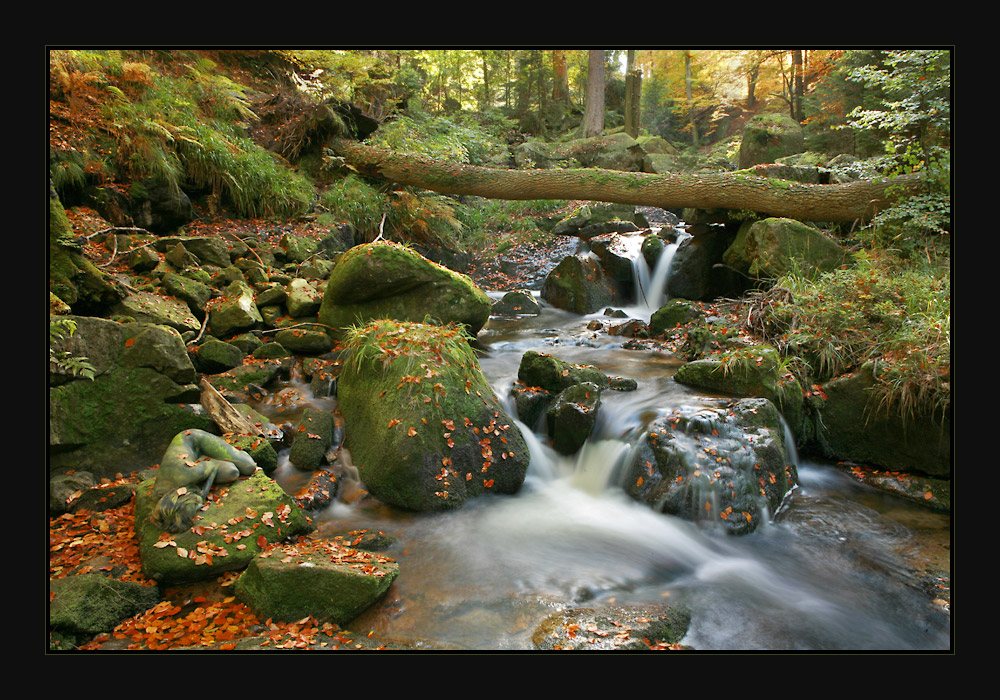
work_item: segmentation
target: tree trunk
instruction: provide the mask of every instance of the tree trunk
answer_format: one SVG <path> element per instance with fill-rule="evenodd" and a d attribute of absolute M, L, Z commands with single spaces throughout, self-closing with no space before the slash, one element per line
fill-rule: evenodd
<path fill-rule="evenodd" d="M 723 208 L 754 211 L 766 215 L 792 218 L 804 221 L 839 222 L 868 221 L 877 211 L 892 203 L 890 188 L 902 186 L 908 190 L 917 190 L 920 180 L 915 175 L 882 181 L 859 181 L 843 184 L 811 185 L 754 176 L 751 171 L 714 174 L 655 174 L 593 169 L 535 170 L 503 170 L 433 161 L 417 157 L 397 154 L 349 140 L 333 139 L 329 146 L 364 175 L 447 194 L 457 194 L 509 200 L 554 199 L 603 201 L 673 209 L 690 207 L 704 209 Z"/>
<path fill-rule="evenodd" d="M 634 68 L 634 50 L 628 50 L 626 71 L 625 128 L 626 133 L 633 138 L 638 138 L 640 122 L 641 100 L 641 71 Z"/>
<path fill-rule="evenodd" d="M 803 56 L 802 50 L 792 50 L 792 73 L 793 77 L 792 96 L 792 118 L 801 123 L 805 120 L 803 101 L 804 97 Z"/>
<path fill-rule="evenodd" d="M 692 76 L 691 65 L 691 51 L 685 51 L 685 88 L 689 119 L 690 129 L 692 134 L 693 144 L 696 148 L 700 147 L 700 143 L 693 100 Z"/>
<path fill-rule="evenodd" d="M 567 62 L 564 50 L 552 50 L 553 79 L 553 101 L 558 104 L 569 105 L 569 87 Z"/>
<path fill-rule="evenodd" d="M 589 55 L 588 73 L 585 103 L 584 127 L 583 136 L 588 137 L 600 135 L 604 130 L 605 104 L 604 50 L 590 50 Z"/>

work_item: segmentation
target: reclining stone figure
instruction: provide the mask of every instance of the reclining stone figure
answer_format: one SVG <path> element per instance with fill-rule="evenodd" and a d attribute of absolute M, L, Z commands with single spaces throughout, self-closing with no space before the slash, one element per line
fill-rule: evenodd
<path fill-rule="evenodd" d="M 177 434 L 168 447 L 161 461 L 154 487 L 154 498 L 159 499 L 149 518 L 163 530 L 173 533 L 181 532 L 191 527 L 196 513 L 202 506 L 213 484 L 234 482 L 240 477 L 252 474 L 259 467 L 247 453 L 232 446 L 222 438 L 202 430 L 190 429 Z"/>

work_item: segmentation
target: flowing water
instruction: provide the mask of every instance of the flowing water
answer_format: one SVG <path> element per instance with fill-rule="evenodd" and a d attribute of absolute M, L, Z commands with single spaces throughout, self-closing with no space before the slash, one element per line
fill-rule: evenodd
<path fill-rule="evenodd" d="M 519 424 L 533 455 L 524 488 L 515 496 L 490 496 L 471 501 L 458 511 L 435 514 L 408 514 L 366 499 L 350 505 L 338 501 L 315 519 L 323 535 L 365 528 L 382 530 L 398 539 L 385 553 L 400 562 L 400 574 L 385 598 L 350 626 L 384 641 L 446 649 L 515 650 L 532 648 L 531 635 L 543 619 L 565 608 L 615 604 L 656 607 L 666 601 L 686 604 L 693 613 L 685 644 L 699 650 L 949 650 L 950 614 L 927 589 L 930 572 L 948 571 L 949 519 L 862 486 L 830 465 L 799 463 L 800 485 L 775 521 L 762 524 L 754 533 L 737 537 L 650 509 L 627 498 L 618 482 L 618 468 L 648 422 L 679 407 L 716 407 L 723 399 L 676 384 L 671 377 L 682 361 L 664 352 L 622 349 L 623 339 L 587 330 L 588 318 L 544 306 L 540 317 L 494 318 L 480 335 L 482 367 L 500 397 L 508 400 L 522 354 L 532 349 L 639 381 L 636 392 L 604 391 L 598 427 L 576 457 L 558 456 L 530 426 Z M 638 270 L 646 286 L 628 315 L 644 319 L 661 303 L 665 266 L 660 270 Z M 293 478 L 287 464 L 279 468 L 278 480 Z"/>

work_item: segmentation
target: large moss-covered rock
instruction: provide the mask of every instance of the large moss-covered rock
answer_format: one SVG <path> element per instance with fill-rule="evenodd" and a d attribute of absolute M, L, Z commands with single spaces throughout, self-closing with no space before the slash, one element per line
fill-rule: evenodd
<path fill-rule="evenodd" d="M 744 128 L 738 158 L 738 167 L 741 169 L 764 163 L 773 163 L 779 158 L 802 152 L 804 148 L 804 134 L 801 126 L 787 114 L 761 114 L 753 117 Z"/>
<path fill-rule="evenodd" d="M 591 382 L 603 389 L 609 386 L 610 381 L 607 375 L 596 366 L 572 364 L 550 354 L 528 351 L 522 356 L 518 371 L 518 381 L 526 386 L 541 387 L 551 392 L 558 393 L 571 386 L 585 382 Z"/>
<path fill-rule="evenodd" d="M 55 349 L 85 358 L 95 367 L 94 381 L 57 375 L 50 376 L 49 407 L 50 472 L 57 473 L 70 469 L 87 470 L 100 477 L 114 477 L 115 473 L 146 468 L 157 461 L 167 445 L 179 431 L 190 428 L 211 429 L 213 423 L 208 416 L 198 414 L 187 405 L 198 401 L 199 392 L 194 384 L 196 373 L 179 334 L 171 328 L 143 323 L 121 324 L 93 317 L 70 317 L 78 324 L 75 333 L 57 342 Z"/>
<path fill-rule="evenodd" d="M 649 334 L 657 337 L 694 320 L 702 315 L 701 310 L 692 302 L 682 299 L 672 299 L 662 306 L 652 314 L 649 324 Z"/>
<path fill-rule="evenodd" d="M 146 479 L 136 488 L 135 527 L 144 574 L 162 584 L 174 584 L 214 578 L 225 572 L 245 568 L 252 559 L 271 544 L 312 531 L 313 527 L 305 513 L 278 484 L 259 469 L 251 475 L 230 484 L 214 487 L 207 503 L 198 514 L 191 528 L 178 533 L 166 533 L 149 519 L 159 498 L 155 491 L 155 479 Z"/>
<path fill-rule="evenodd" d="M 144 586 L 137 583 L 118 580 L 94 573 L 52 579 L 49 583 L 49 624 L 51 637 L 64 642 L 56 648 L 69 648 L 98 633 L 109 632 L 122 621 L 154 606 L 159 600 L 159 589 L 155 586 Z"/>
<path fill-rule="evenodd" d="M 587 255 L 573 255 L 565 257 L 544 279 L 541 294 L 542 298 L 555 307 L 580 314 L 588 314 L 593 313 L 615 302 L 615 294 L 598 260 Z"/>
<path fill-rule="evenodd" d="M 823 401 L 820 406 L 822 424 L 819 437 L 820 449 L 829 458 L 856 462 L 898 471 L 918 471 L 934 476 L 951 477 L 951 422 L 950 411 L 943 418 L 940 412 L 932 415 L 928 410 L 904 416 L 897 410 L 891 412 L 881 406 L 873 391 L 876 382 L 872 364 L 867 364 L 855 373 L 829 381 L 822 386 Z"/>
<path fill-rule="evenodd" d="M 178 244 L 182 244 L 186 251 L 195 256 L 198 264 L 215 266 L 221 268 L 229 267 L 232 263 L 231 255 L 226 240 L 218 236 L 167 236 L 157 239 L 155 247 L 159 251 L 164 253 L 173 248 Z"/>
<path fill-rule="evenodd" d="M 839 268 L 851 262 L 850 253 L 834 241 L 815 229 L 793 219 L 781 218 L 769 218 L 758 221 L 744 223 L 740 228 L 736 238 L 723 255 L 723 263 L 751 278 L 777 278 L 790 272 L 808 275 Z"/>
<path fill-rule="evenodd" d="M 345 420 L 346 445 L 369 492 L 383 502 L 417 511 L 449 509 L 461 506 L 467 499 L 489 493 L 514 493 L 522 486 L 530 456 L 521 434 L 505 411 L 482 372 L 465 335 L 459 327 L 380 320 L 356 331 L 347 340 L 347 357 L 338 380 L 338 407 Z"/>
<path fill-rule="evenodd" d="M 682 408 L 653 422 L 633 451 L 626 470 L 625 490 L 633 498 L 667 513 L 701 522 L 717 524 L 733 534 L 743 534 L 754 530 L 765 516 L 773 517 L 789 492 L 797 483 L 797 465 L 787 463 L 782 422 L 775 407 L 767 399 L 742 399 L 724 408 L 700 409 Z"/>
<path fill-rule="evenodd" d="M 399 573 L 399 566 L 393 559 L 373 553 L 350 548 L 334 540 L 319 540 L 278 548 L 255 558 L 236 582 L 235 590 L 239 598 L 251 608 L 259 618 L 291 622 L 308 616 L 340 625 L 346 625 L 383 596 Z"/>
<path fill-rule="evenodd" d="M 490 313 L 490 298 L 466 276 L 434 263 L 412 250 L 390 242 L 378 242 L 354 247 L 343 255 L 330 275 L 319 313 L 319 321 L 331 328 L 334 336 L 341 336 L 344 329 L 376 319 L 388 318 L 403 321 L 422 322 L 427 319 L 440 324 L 457 323 L 465 325 L 471 334 L 475 334 L 487 323 Z"/>

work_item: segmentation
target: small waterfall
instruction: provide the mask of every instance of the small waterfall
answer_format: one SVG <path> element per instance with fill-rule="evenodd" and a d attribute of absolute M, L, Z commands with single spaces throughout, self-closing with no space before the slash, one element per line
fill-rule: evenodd
<path fill-rule="evenodd" d="M 652 270 L 642 254 L 641 247 L 645 236 L 630 236 L 627 241 L 627 254 L 632 261 L 636 304 L 635 312 L 647 319 L 668 300 L 666 289 L 670 266 L 679 244 L 688 234 L 680 231 L 677 240 L 672 243 L 665 242 L 664 247 Z"/>

